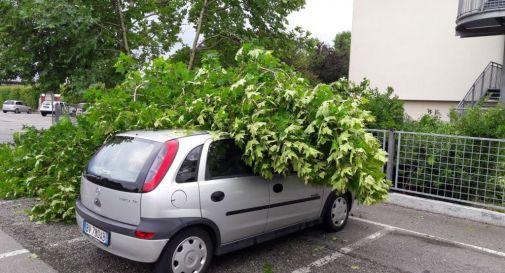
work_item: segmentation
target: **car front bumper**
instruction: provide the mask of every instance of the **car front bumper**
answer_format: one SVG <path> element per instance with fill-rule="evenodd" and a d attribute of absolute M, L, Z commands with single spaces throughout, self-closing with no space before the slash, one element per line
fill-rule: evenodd
<path fill-rule="evenodd" d="M 110 253 L 130 260 L 147 263 L 152 263 L 157 261 L 163 249 L 167 243 L 169 239 L 156 239 L 152 240 L 140 239 L 133 236 L 137 227 L 118 222 L 101 216 L 85 208 L 80 201 L 77 201 L 76 206 L 76 216 L 77 224 L 83 235 L 92 243 L 96 246 Z M 107 246 L 83 233 L 83 224 L 85 221 L 105 231 L 110 232 L 109 245 Z"/>

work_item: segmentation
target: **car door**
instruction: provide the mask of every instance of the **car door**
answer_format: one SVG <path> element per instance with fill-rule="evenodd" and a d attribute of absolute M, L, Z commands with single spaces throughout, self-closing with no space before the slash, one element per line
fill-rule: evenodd
<path fill-rule="evenodd" d="M 20 109 L 20 111 L 25 112 L 27 112 L 29 108 L 24 102 L 21 102 Z"/>
<path fill-rule="evenodd" d="M 278 176 L 271 181 L 269 189 L 270 193 L 270 205 L 268 221 L 266 232 L 300 223 L 316 219 L 320 216 L 320 212 L 323 200 L 323 187 L 313 186 L 304 182 L 295 175 L 290 175 L 286 177 Z"/>
<path fill-rule="evenodd" d="M 242 152 L 231 140 L 220 140 L 214 141 L 208 140 L 204 146 L 202 157 L 203 164 L 200 166 L 199 179 L 201 206 L 202 217 L 213 221 L 218 227 L 220 231 L 221 243 L 225 244 L 245 238 L 261 234 L 265 231 L 268 216 L 269 194 L 269 182 L 258 176 L 254 176 L 251 169 L 241 160 Z"/>
<path fill-rule="evenodd" d="M 23 112 L 24 111 L 23 104 L 22 102 L 18 101 L 17 100 L 16 105 L 16 107 L 14 108 L 19 110 L 19 112 Z"/>

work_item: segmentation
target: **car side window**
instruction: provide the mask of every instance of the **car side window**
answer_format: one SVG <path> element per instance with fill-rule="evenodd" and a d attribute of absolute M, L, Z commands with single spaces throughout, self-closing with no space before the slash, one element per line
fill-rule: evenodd
<path fill-rule="evenodd" d="M 207 157 L 206 173 L 205 178 L 207 180 L 231 177 L 250 176 L 254 175 L 251 167 L 247 166 L 242 159 L 243 151 L 235 145 L 234 141 L 230 139 L 211 142 Z"/>
<path fill-rule="evenodd" d="M 189 152 L 182 164 L 176 176 L 176 183 L 183 183 L 196 182 L 198 177 L 198 173 L 199 163 L 203 146 L 204 145 L 200 145 Z"/>
<path fill-rule="evenodd" d="M 16 102 L 16 105 L 23 105 L 23 103 L 21 102 Z"/>

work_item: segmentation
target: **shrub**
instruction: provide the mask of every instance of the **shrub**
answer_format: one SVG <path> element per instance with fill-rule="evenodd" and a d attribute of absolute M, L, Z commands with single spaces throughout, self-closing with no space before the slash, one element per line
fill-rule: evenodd
<path fill-rule="evenodd" d="M 38 105 L 39 92 L 33 88 L 29 86 L 24 86 L 16 85 L 14 86 L 0 86 L 0 104 L 7 100 L 20 100 L 24 102 L 34 110 L 36 110 Z"/>
<path fill-rule="evenodd" d="M 454 126 L 456 133 L 463 135 L 478 137 L 497 138 L 505 138 L 505 105 L 502 104 L 497 107 L 488 109 L 484 109 L 480 107 L 474 107 L 465 112 L 463 115 L 459 116 L 454 113 L 451 114 L 451 122 Z"/>
<path fill-rule="evenodd" d="M 364 109 L 371 112 L 375 119 L 374 121 L 368 123 L 368 128 L 379 129 L 393 129 L 397 130 L 402 128 L 403 126 L 405 116 L 404 109 L 404 103 L 400 100 L 398 96 L 394 95 L 392 88 L 388 88 L 386 92 L 381 92 L 377 89 L 372 90 L 364 95 L 368 102 L 364 104 Z"/>
<path fill-rule="evenodd" d="M 400 155 L 402 159 L 400 163 L 398 186 L 404 189 L 457 199 L 465 200 L 499 206 L 505 206 L 503 193 L 505 186 L 505 158 L 501 155 L 505 149 L 505 143 L 496 141 L 438 136 L 410 135 L 402 135 L 402 145 L 403 149 Z M 491 109 L 473 108 L 458 116 L 453 110 L 450 123 L 442 121 L 438 112 L 423 115 L 418 121 L 406 121 L 402 130 L 408 131 L 450 135 L 459 135 L 483 138 L 505 138 L 505 106 L 501 106 Z"/>

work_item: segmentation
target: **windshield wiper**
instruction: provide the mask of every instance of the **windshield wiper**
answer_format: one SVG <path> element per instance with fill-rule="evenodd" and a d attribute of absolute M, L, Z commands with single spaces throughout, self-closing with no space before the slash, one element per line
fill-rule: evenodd
<path fill-rule="evenodd" d="M 93 181 L 96 182 L 101 182 L 105 179 L 107 179 L 102 177 L 103 176 L 93 174 L 89 172 L 85 172 L 84 176 L 88 179 Z"/>

